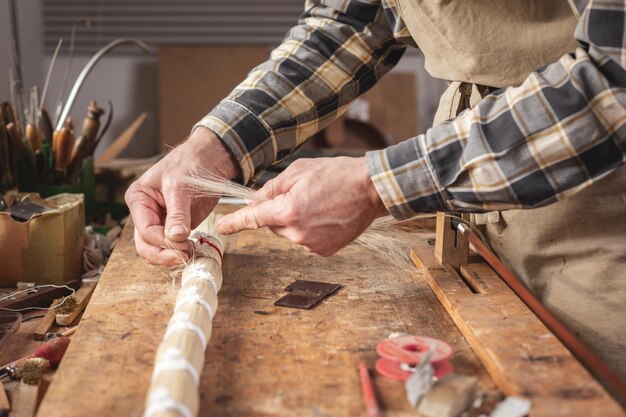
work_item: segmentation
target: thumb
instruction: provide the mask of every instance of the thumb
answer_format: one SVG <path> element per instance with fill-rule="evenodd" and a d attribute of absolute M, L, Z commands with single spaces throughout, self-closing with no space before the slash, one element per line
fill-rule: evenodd
<path fill-rule="evenodd" d="M 226 215 L 218 222 L 217 227 L 218 233 L 225 235 L 233 234 L 245 230 L 252 230 L 269 226 L 283 226 L 279 220 L 280 206 L 276 199 L 274 200 L 263 201 L 243 208 L 233 213 Z"/>
<path fill-rule="evenodd" d="M 164 196 L 166 209 L 165 234 L 167 238 L 175 242 L 182 242 L 188 238 L 191 230 L 191 218 L 190 214 L 192 199 L 191 195 L 184 190 L 179 188 L 175 184 L 164 191 Z"/>

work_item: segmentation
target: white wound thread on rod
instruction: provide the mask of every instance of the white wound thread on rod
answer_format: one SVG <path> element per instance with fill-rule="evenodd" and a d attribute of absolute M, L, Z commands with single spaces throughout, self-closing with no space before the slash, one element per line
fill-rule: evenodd
<path fill-rule="evenodd" d="M 156 388 L 150 395 L 147 402 L 148 404 L 144 413 L 144 417 L 152 417 L 160 415 L 165 411 L 173 411 L 182 416 L 183 417 L 194 417 L 194 415 L 190 409 L 186 405 L 171 398 L 169 391 L 165 388 Z"/>
<path fill-rule="evenodd" d="M 181 288 L 177 297 L 173 315 L 170 319 L 162 341 L 158 350 L 147 398 L 144 417 L 194 417 L 198 415 L 199 407 L 199 382 L 205 358 L 205 350 L 211 335 L 213 318 L 217 308 L 217 295 L 222 283 L 222 275 L 221 264 L 224 245 L 217 235 L 194 232 L 193 237 L 195 248 L 195 259 L 182 271 Z"/>
<path fill-rule="evenodd" d="M 216 281 L 215 277 L 207 270 L 205 265 L 195 263 L 191 263 L 186 269 L 187 273 L 182 275 L 181 280 L 183 284 L 191 277 L 195 279 L 203 280 L 208 282 L 212 285 L 215 292 L 217 294 L 219 290 Z"/>
<path fill-rule="evenodd" d="M 175 307 L 175 314 L 184 305 L 196 303 L 204 307 L 207 313 L 212 320 L 214 316 L 214 312 L 212 307 L 210 305 L 202 296 L 199 292 L 198 287 L 189 287 L 182 291 L 181 290 L 181 295 L 178 300 Z"/>
<path fill-rule="evenodd" d="M 164 353 L 159 362 L 155 366 L 152 376 L 153 381 L 162 371 L 169 370 L 183 370 L 188 372 L 194 380 L 196 384 L 199 384 L 200 377 L 199 374 L 190 361 L 183 356 L 181 350 L 176 348 L 168 348 Z"/>
<path fill-rule="evenodd" d="M 201 343 L 203 348 L 207 348 L 206 347 L 208 343 L 208 339 L 201 327 L 193 323 L 190 319 L 185 317 L 184 313 L 175 313 L 174 317 L 175 316 L 179 316 L 173 321 L 171 321 L 165 334 L 163 339 L 165 340 L 172 336 L 172 334 L 178 331 L 191 331 L 197 336 Z"/>

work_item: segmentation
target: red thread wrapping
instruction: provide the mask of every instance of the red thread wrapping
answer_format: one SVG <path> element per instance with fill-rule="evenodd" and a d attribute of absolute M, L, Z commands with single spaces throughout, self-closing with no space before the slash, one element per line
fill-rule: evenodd
<path fill-rule="evenodd" d="M 223 259 L 223 256 L 221 251 L 218 246 L 212 243 L 208 238 L 201 236 L 197 240 L 201 243 L 199 244 L 204 244 L 208 245 L 216 250 L 220 257 L 220 259 Z"/>

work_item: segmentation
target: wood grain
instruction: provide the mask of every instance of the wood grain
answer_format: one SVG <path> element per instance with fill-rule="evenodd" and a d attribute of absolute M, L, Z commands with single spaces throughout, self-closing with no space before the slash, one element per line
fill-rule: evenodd
<path fill-rule="evenodd" d="M 424 276 L 429 284 L 482 361 L 496 383 L 506 394 L 527 397 L 532 401 L 531 417 L 577 416 L 584 417 L 624 416 L 623 411 L 617 403 L 528 308 L 515 295 L 493 270 L 485 263 L 468 264 L 463 267 L 464 275 L 470 276 L 475 285 L 480 287 L 483 293 L 473 292 L 458 274 L 450 268 L 445 268 L 438 263 L 430 247 L 418 243 L 412 251 L 411 256 L 417 266 L 428 272 Z"/>
<path fill-rule="evenodd" d="M 315 410 L 332 417 L 363 415 L 365 411 L 359 380 L 358 365 L 362 360 L 372 369 L 376 357 L 375 344 L 391 332 L 399 331 L 441 338 L 455 346 L 457 352 L 453 362 L 459 373 L 478 376 L 482 390 L 493 390 L 493 384 L 466 342 L 427 285 L 418 278 L 397 271 L 365 249 L 352 245 L 330 259 L 312 255 L 265 230 L 242 233 L 229 240 L 223 265 L 224 281 L 201 384 L 200 416 L 310 416 Z M 110 416 L 141 416 L 155 354 L 171 313 L 176 293 L 170 277 L 161 269 L 151 267 L 136 255 L 131 238 L 133 225 L 128 224 L 98 285 L 39 411 L 39 417 Z M 313 309 L 304 311 L 274 307 L 273 302 L 285 293 L 283 289 L 297 278 L 341 283 L 344 287 Z M 375 376 L 374 383 L 386 416 L 412 416 L 402 383 Z"/>

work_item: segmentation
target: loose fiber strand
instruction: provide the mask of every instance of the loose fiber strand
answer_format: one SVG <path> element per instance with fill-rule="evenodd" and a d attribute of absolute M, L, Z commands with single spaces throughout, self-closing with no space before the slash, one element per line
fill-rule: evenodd
<path fill-rule="evenodd" d="M 191 187 L 194 196 L 199 197 L 209 197 L 218 198 L 223 196 L 243 199 L 253 201 L 263 201 L 265 198 L 257 193 L 252 189 L 208 173 L 203 173 L 202 176 L 186 176 L 182 180 Z"/>
<path fill-rule="evenodd" d="M 415 238 L 413 230 L 410 226 L 411 221 L 403 222 L 397 220 L 390 216 L 386 216 L 375 220 L 369 228 L 353 242 L 372 250 L 388 261 L 405 271 L 416 271 L 410 258 L 409 252 Z M 192 188 L 195 197 L 230 197 L 253 201 L 262 201 L 266 198 L 252 189 L 208 173 L 204 172 L 202 176 L 188 176 L 183 179 Z M 434 216 L 430 214 L 418 216 L 414 219 Z"/>

